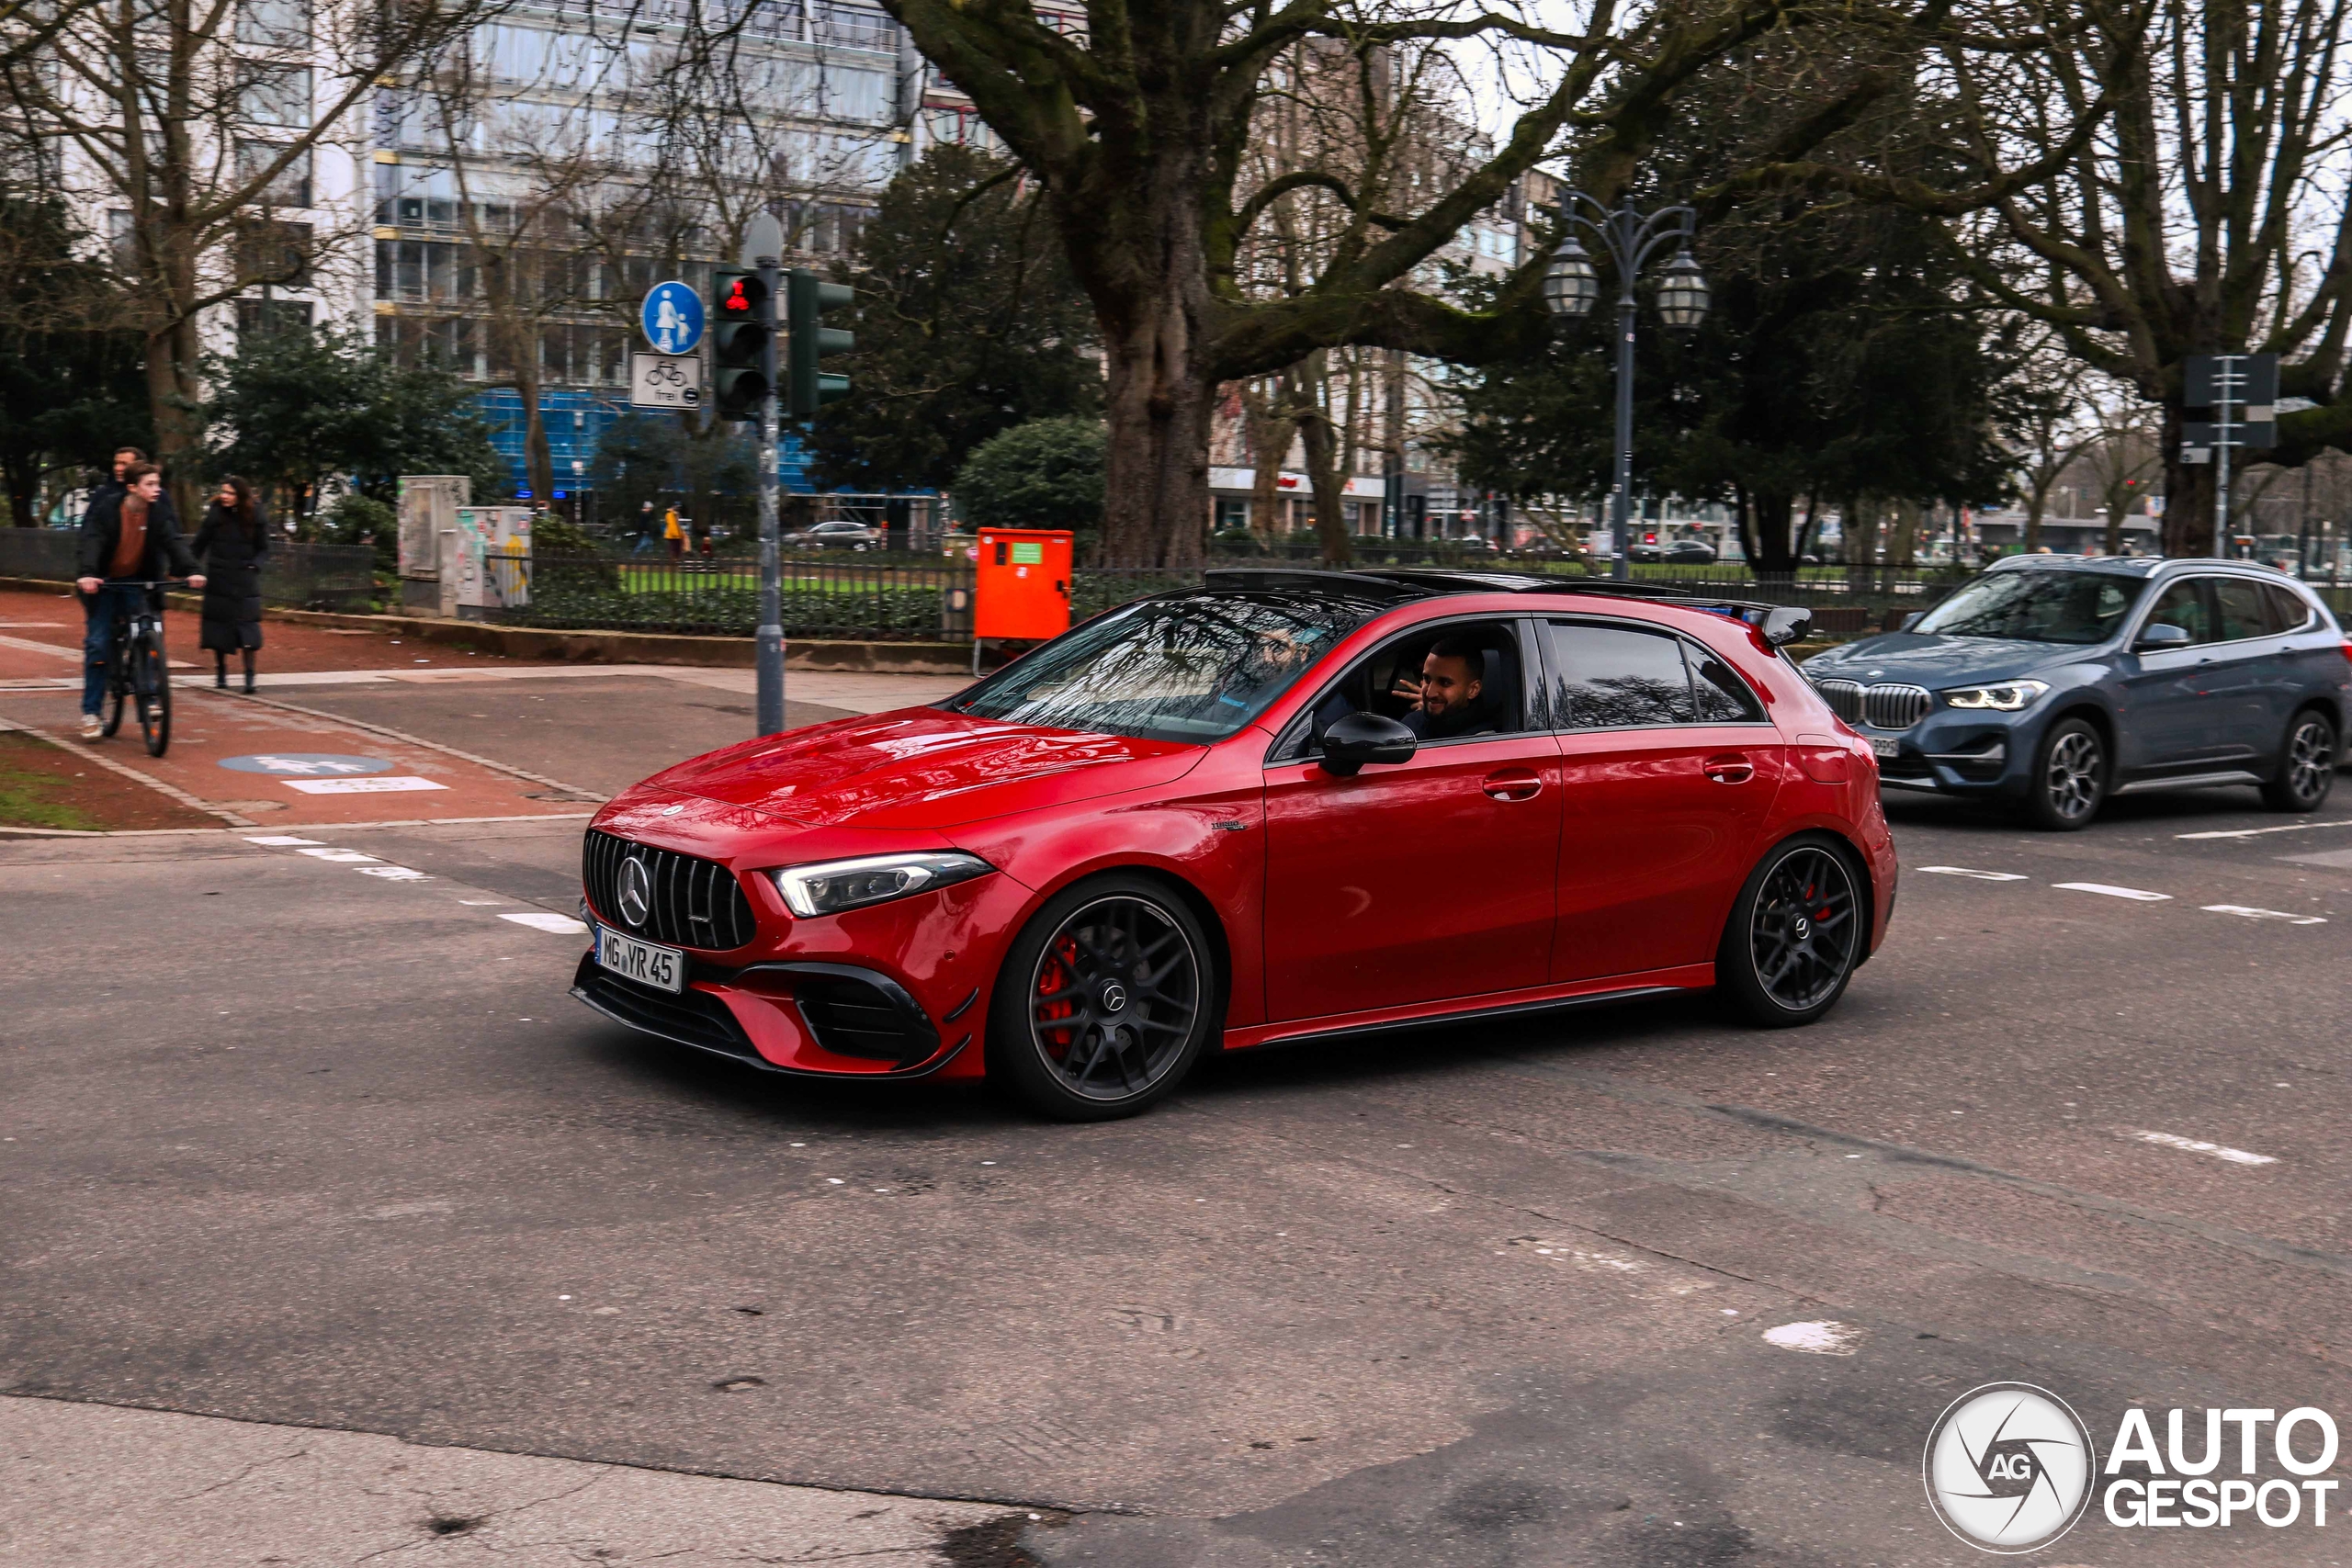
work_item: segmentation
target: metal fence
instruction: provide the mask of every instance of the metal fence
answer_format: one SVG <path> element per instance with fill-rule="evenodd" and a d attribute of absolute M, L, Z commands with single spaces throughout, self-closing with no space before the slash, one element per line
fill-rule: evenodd
<path fill-rule="evenodd" d="M 274 542 L 265 559 L 261 581 L 262 597 L 266 604 L 282 607 L 332 610 L 367 610 L 374 591 L 374 552 L 367 547 L 322 546 Z M 0 576 L 68 583 L 78 574 L 79 531 L 0 527 Z"/>

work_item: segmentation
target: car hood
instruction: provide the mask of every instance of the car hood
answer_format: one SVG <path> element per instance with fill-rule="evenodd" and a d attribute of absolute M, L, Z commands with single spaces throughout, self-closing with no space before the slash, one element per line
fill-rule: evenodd
<path fill-rule="evenodd" d="M 933 708 L 909 708 L 875 716 L 847 718 L 740 744 L 675 766 L 647 781 L 648 785 L 765 812 L 806 826 L 933 829 L 1166 784 L 1191 770 L 1205 754 L 1205 747 L 978 719 Z"/>
<path fill-rule="evenodd" d="M 1803 671 L 1811 679 L 1845 678 L 1869 684 L 1883 682 L 1916 683 L 1932 689 L 2011 679 L 2056 666 L 2081 662 L 2094 653 L 2096 646 L 1910 633 L 1894 633 L 1862 639 L 1827 651 L 1806 661 Z"/>

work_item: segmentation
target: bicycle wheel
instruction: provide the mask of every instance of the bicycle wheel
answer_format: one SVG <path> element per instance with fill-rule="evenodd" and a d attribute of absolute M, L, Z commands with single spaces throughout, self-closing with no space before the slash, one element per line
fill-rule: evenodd
<path fill-rule="evenodd" d="M 148 755 L 161 758 L 167 749 L 170 738 L 170 684 L 163 649 L 156 641 L 141 638 L 133 652 L 140 726 Z"/>
<path fill-rule="evenodd" d="M 127 631 L 119 629 L 108 659 L 107 670 L 107 694 L 102 724 L 102 735 L 111 739 L 120 728 L 132 687 L 130 662 L 130 639 Z"/>

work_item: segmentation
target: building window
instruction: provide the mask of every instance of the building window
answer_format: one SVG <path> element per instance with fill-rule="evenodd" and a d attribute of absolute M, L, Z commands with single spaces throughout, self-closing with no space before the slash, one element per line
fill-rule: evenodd
<path fill-rule="evenodd" d="M 241 343 L 253 343 L 284 335 L 307 333 L 312 323 L 312 301 L 304 300 L 256 299 L 242 299 L 235 301 L 237 333 Z"/>
<path fill-rule="evenodd" d="M 376 243 L 376 297 L 379 299 L 411 301 L 467 299 L 476 294 L 475 270 L 469 248 L 448 243 L 402 240 L 380 240 Z"/>
<path fill-rule="evenodd" d="M 128 275 L 135 275 L 138 270 L 137 246 L 133 214 L 126 209 L 109 209 L 107 214 L 109 250 L 116 270 Z"/>
<path fill-rule="evenodd" d="M 311 44 L 312 19 L 309 0 L 240 0 L 235 32 L 237 42 L 266 48 L 288 50 L 305 48 Z"/>
<path fill-rule="evenodd" d="M 308 67 L 271 65 L 248 62 L 244 65 L 238 103 L 243 118 L 255 124 L 306 129 L 311 124 L 311 72 Z"/>
<path fill-rule="evenodd" d="M 236 255 L 241 276 L 246 283 L 306 288 L 313 236 L 310 224 L 278 221 L 248 224 L 238 234 Z"/>
<path fill-rule="evenodd" d="M 282 170 L 254 195 L 254 201 L 260 205 L 308 209 L 311 204 L 311 150 L 306 146 L 294 155 Z M 279 143 L 240 140 L 235 145 L 237 179 L 241 184 L 257 177 L 286 152 Z"/>

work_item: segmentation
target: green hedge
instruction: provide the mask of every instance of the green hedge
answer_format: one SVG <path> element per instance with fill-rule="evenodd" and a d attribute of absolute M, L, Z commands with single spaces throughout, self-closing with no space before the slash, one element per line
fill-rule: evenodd
<path fill-rule="evenodd" d="M 507 623 L 566 629 L 613 629 L 743 636 L 754 635 L 758 621 L 758 592 L 754 590 L 718 588 L 692 592 L 628 592 L 572 582 L 551 582 L 535 581 L 530 607 L 508 613 Z M 943 593 L 935 588 L 844 592 L 787 588 L 782 594 L 782 623 L 786 637 L 919 641 L 938 640 L 942 636 Z"/>

